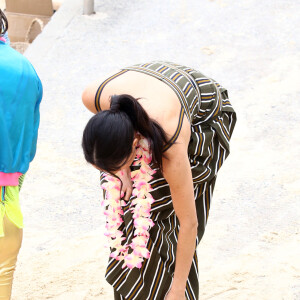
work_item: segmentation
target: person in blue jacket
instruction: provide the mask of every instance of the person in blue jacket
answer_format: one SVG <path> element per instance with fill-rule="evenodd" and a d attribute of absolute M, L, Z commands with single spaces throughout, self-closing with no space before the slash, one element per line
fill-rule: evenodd
<path fill-rule="evenodd" d="M 9 41 L 7 37 L 8 22 L 3 12 L 0 9 L 0 299 L 10 299 L 14 272 L 18 255 L 22 240 L 23 219 L 19 202 L 19 191 L 21 187 L 25 173 L 27 172 L 30 163 L 35 156 L 40 116 L 39 109 L 43 91 L 41 82 L 33 67 L 27 59 L 9 46 Z"/>

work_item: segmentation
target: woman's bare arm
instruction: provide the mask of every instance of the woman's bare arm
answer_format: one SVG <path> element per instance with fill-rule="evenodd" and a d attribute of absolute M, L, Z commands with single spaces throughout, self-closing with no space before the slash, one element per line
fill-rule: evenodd
<path fill-rule="evenodd" d="M 184 127 L 177 141 L 167 152 L 167 159 L 163 159 L 163 174 L 169 184 L 174 208 L 176 215 L 178 218 L 180 225 L 176 256 L 175 270 L 174 277 L 171 289 L 167 299 L 185 299 L 184 295 L 187 279 L 189 274 L 196 245 L 196 241 L 198 222 L 194 197 L 194 193 L 191 169 L 188 157 L 187 150 L 190 134 L 190 128 L 189 125 Z"/>

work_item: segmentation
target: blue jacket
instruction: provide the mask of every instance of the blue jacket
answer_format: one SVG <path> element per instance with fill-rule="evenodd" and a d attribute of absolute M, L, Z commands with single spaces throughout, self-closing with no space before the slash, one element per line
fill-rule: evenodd
<path fill-rule="evenodd" d="M 42 97 L 43 90 L 41 82 L 33 67 L 27 59 L 4 42 L 0 41 L 0 172 L 7 173 L 14 173 L 19 172 L 24 174 L 29 169 L 29 164 L 35 156 L 38 131 L 40 117 L 39 112 L 39 107 Z"/>

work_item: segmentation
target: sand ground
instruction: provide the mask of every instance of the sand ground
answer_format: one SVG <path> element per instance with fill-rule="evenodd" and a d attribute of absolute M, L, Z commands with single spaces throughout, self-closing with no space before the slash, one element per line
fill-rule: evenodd
<path fill-rule="evenodd" d="M 27 51 L 26 55 L 34 65 L 43 82 L 44 90 L 37 155 L 25 180 L 21 198 L 25 222 L 24 239 L 14 280 L 13 300 L 67 299 L 113 299 L 111 287 L 103 280 L 108 255 L 104 248 L 105 241 L 102 234 L 104 221 L 100 207 L 99 173 L 84 162 L 80 144 L 83 127 L 92 115 L 83 108 L 80 98 L 82 90 L 89 82 L 123 66 L 155 59 L 163 59 L 189 65 L 216 79 L 228 88 L 231 100 L 238 114 L 238 123 L 232 139 L 232 152 L 219 174 L 206 232 L 199 248 L 200 299 L 251 299 L 300 300 L 299 262 L 299 196 L 300 192 L 299 165 L 299 49 L 299 2 L 288 0 L 263 1 L 253 0 L 236 1 L 230 0 L 177 0 L 95 1 L 96 15 L 81 16 L 80 0 L 66 0 L 62 7 Z"/>

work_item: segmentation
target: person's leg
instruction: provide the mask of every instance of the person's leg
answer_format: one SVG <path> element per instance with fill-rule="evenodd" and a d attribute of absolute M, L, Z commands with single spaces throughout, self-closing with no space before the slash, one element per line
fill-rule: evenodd
<path fill-rule="evenodd" d="M 0 300 L 9 300 L 11 295 L 13 276 L 15 269 L 17 258 L 22 242 L 23 230 L 19 228 L 13 223 L 9 219 L 5 213 L 3 221 L 4 236 L 0 238 Z"/>

